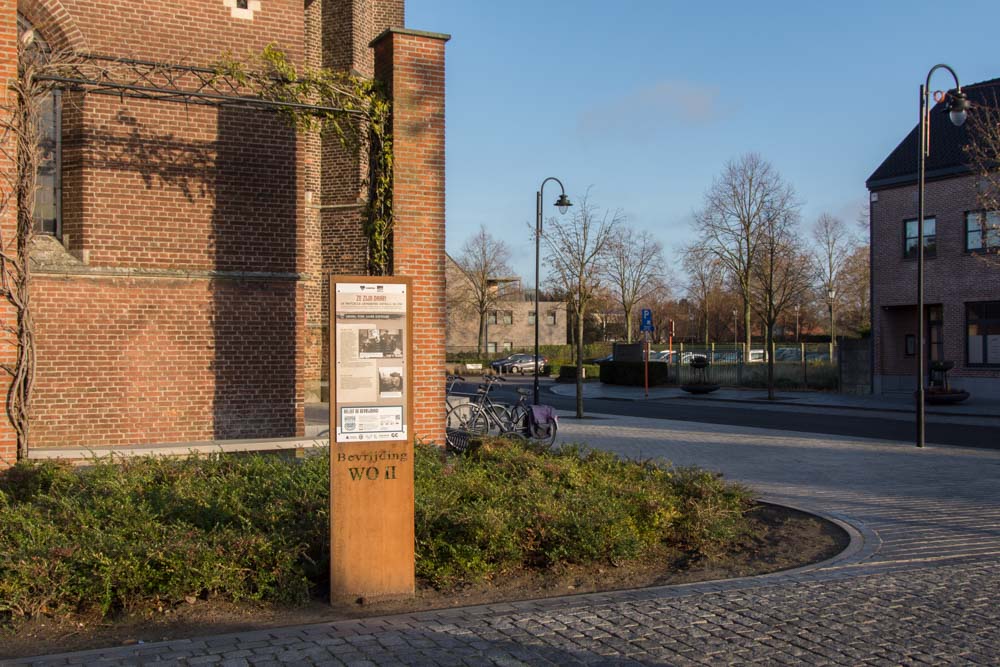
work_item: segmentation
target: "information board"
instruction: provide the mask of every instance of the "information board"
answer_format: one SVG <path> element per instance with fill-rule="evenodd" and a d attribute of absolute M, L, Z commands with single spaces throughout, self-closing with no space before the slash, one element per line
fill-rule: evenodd
<path fill-rule="evenodd" d="M 407 437 L 406 410 L 408 360 L 405 355 L 407 330 L 407 285 L 400 283 L 339 283 L 335 284 L 334 302 L 335 312 L 335 351 L 336 405 L 334 430 L 337 442 L 390 441 L 405 441 Z"/>
<path fill-rule="evenodd" d="M 411 281 L 406 277 L 332 277 L 330 287 L 330 354 L 331 384 L 330 423 L 330 587 L 332 601 L 362 597 L 372 599 L 413 595 L 415 583 L 413 442 L 411 425 L 413 396 L 412 359 Z"/>

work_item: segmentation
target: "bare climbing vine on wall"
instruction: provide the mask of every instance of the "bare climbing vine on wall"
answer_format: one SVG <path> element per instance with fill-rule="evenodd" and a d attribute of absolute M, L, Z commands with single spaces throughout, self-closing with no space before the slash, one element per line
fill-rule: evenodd
<path fill-rule="evenodd" d="M 39 80 L 37 75 L 52 62 L 60 58 L 61 54 L 50 52 L 43 44 L 36 42 L 33 30 L 26 30 L 19 36 L 17 75 L 5 88 L 0 113 L 0 155 L 5 165 L 14 165 L 14 169 L 4 169 L 0 189 L 0 218 L 6 221 L 11 214 L 16 218 L 14 227 L 0 226 L 0 294 L 9 306 L 0 320 L 0 330 L 13 355 L 4 352 L 1 367 L 11 378 L 6 402 L 6 413 L 17 437 L 17 456 L 19 460 L 26 456 L 30 430 L 30 400 L 35 373 L 35 333 L 30 305 L 31 267 L 29 257 L 35 234 L 35 225 L 33 217 L 37 175 L 42 152 L 40 123 L 43 100 L 52 92 L 52 84 Z"/>
<path fill-rule="evenodd" d="M 388 275 L 391 270 L 393 144 L 391 133 L 391 104 L 380 83 L 372 80 L 326 69 L 297 68 L 280 49 L 270 44 L 260 55 L 243 60 L 227 58 L 216 67 L 220 75 L 237 82 L 254 94 L 271 101 L 288 103 L 281 111 L 298 129 L 334 132 L 343 146 L 367 156 L 368 167 L 365 182 L 368 195 L 364 211 L 364 230 L 367 240 L 367 264 L 370 275 Z"/>
<path fill-rule="evenodd" d="M 143 82 L 156 80 L 160 67 L 163 81 L 170 82 L 179 67 L 88 56 L 67 51 L 53 51 L 29 28 L 19 34 L 17 75 L 5 84 L 0 102 L 0 158 L 16 167 L 0 173 L 0 221 L 13 214 L 17 224 L 0 226 L 0 296 L 7 302 L 9 314 L 0 312 L 0 333 L 14 354 L 0 353 L 0 368 L 11 377 L 6 404 L 7 416 L 17 436 L 17 460 L 26 458 L 29 444 L 31 395 L 35 376 L 35 335 L 30 298 L 31 272 L 30 257 L 37 227 L 34 218 L 37 177 L 43 153 L 41 125 L 43 104 L 56 88 L 66 87 L 86 93 L 88 83 L 101 84 L 134 78 L 139 65 Z M 253 107 L 253 99 L 269 101 L 299 129 L 333 132 L 343 145 L 367 156 L 368 169 L 365 181 L 368 197 L 364 212 L 364 230 L 368 239 L 367 260 L 370 275 L 387 275 L 391 269 L 392 197 L 392 166 L 391 105 L 378 82 L 328 70 L 306 68 L 299 72 L 280 49 L 270 45 L 259 55 L 240 61 L 227 56 L 216 66 L 214 76 L 227 79 L 225 87 L 233 92 L 229 98 L 214 97 L 216 104 Z"/>

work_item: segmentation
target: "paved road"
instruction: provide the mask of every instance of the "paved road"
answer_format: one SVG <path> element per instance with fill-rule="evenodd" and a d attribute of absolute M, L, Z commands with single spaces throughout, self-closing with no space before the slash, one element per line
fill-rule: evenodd
<path fill-rule="evenodd" d="M 654 419 L 608 416 L 582 422 L 563 419 L 560 436 L 634 457 L 653 457 L 714 468 L 755 487 L 766 498 L 831 515 L 852 527 L 853 545 L 845 556 L 817 567 L 751 579 L 594 595 L 291 628 L 41 658 L 31 664 L 134 664 L 161 661 L 171 664 L 430 665 L 745 664 L 1000 664 L 1000 451 L 952 447 L 915 448 L 906 443 Z"/>
<path fill-rule="evenodd" d="M 621 396 L 607 397 L 601 392 L 585 398 L 585 412 L 783 430 L 896 440 L 912 440 L 915 436 L 915 420 L 910 406 L 873 399 L 865 403 L 854 397 L 823 396 L 829 400 L 822 402 L 811 400 L 808 393 L 784 392 L 779 395 L 783 401 L 773 406 L 760 398 L 767 394 L 762 390 L 751 392 L 720 392 L 729 396 L 743 394 L 739 399 L 696 398 L 675 390 L 653 392 L 648 400 L 633 400 L 626 389 L 618 388 Z M 926 442 L 971 447 L 1000 448 L 1000 404 L 990 403 L 981 408 L 982 414 L 965 414 L 947 409 L 932 410 L 926 420 Z M 575 411 L 575 398 L 572 385 L 558 387 L 560 394 L 551 392 L 551 381 L 543 389 L 544 402 L 563 410 Z M 514 386 L 530 386 L 530 379 L 511 377 L 495 393 L 501 401 L 511 402 L 515 399 Z M 474 384 L 465 384 L 466 391 L 474 391 Z M 641 396 L 641 390 L 631 392 L 636 397 Z"/>

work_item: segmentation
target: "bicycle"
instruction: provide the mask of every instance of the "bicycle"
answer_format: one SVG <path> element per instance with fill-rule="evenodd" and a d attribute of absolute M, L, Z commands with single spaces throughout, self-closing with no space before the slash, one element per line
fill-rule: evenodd
<path fill-rule="evenodd" d="M 494 376 L 484 376 L 484 384 L 478 386 L 477 394 L 468 402 L 452 406 L 446 413 L 446 445 L 455 452 L 462 452 L 467 449 L 472 439 L 489 435 L 499 435 L 511 430 L 509 409 L 504 405 L 494 402 L 490 396 L 490 392 L 495 384 L 504 379 Z"/>
<path fill-rule="evenodd" d="M 528 397 L 534 392 L 520 387 L 516 389 L 519 396 L 518 401 L 509 409 L 510 419 L 516 430 L 516 435 L 549 448 L 554 444 L 558 428 L 558 419 L 554 409 L 550 406 L 529 404 Z"/>
<path fill-rule="evenodd" d="M 521 440 L 535 442 L 547 447 L 553 445 L 557 431 L 557 419 L 554 409 L 549 406 L 535 406 L 528 403 L 527 398 L 532 392 L 522 388 L 517 389 L 518 401 L 508 409 L 501 405 L 492 402 L 488 395 L 492 382 L 480 389 L 485 396 L 478 402 L 458 405 L 449 410 L 446 416 L 446 445 L 452 451 L 459 453 L 465 452 L 476 440 L 488 436 L 516 437 Z"/>

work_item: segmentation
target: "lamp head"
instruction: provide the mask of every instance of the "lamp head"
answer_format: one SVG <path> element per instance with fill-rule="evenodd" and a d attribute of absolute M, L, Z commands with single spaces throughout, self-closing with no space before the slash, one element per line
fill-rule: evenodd
<path fill-rule="evenodd" d="M 831 287 L 828 291 L 828 296 L 830 301 L 833 301 L 836 297 L 836 289 L 832 288 Z"/>
<path fill-rule="evenodd" d="M 565 193 L 562 193 L 555 204 L 561 214 L 565 214 L 568 209 L 572 204 L 568 198 Z"/>
<path fill-rule="evenodd" d="M 959 88 L 948 94 L 948 107 L 949 117 L 954 126 L 959 127 L 964 124 L 967 117 L 967 112 L 970 107 L 969 101 L 966 95 Z"/>

